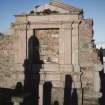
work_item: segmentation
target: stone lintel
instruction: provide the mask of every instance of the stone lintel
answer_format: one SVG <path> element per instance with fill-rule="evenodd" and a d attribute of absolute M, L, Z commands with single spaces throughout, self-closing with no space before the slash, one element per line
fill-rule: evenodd
<path fill-rule="evenodd" d="M 75 69 L 75 72 L 80 72 L 80 65 L 64 64 L 54 64 L 50 63 L 48 64 L 44 64 L 43 70 L 42 68 L 40 72 L 40 73 L 47 72 L 48 73 L 52 73 L 50 72 L 54 73 L 52 72 L 56 73 L 54 72 L 58 73 L 62 72 L 60 73 L 65 72 L 70 73 L 74 71 Z"/>
<path fill-rule="evenodd" d="M 43 69 L 41 69 L 42 73 L 44 71 L 50 72 L 53 71 L 57 72 L 59 67 L 59 64 L 50 63 L 46 63 L 43 65 Z"/>
<path fill-rule="evenodd" d="M 69 73 L 73 72 L 73 65 L 69 64 L 61 64 L 63 65 L 59 65 L 60 71 L 61 72 L 65 73 Z"/>

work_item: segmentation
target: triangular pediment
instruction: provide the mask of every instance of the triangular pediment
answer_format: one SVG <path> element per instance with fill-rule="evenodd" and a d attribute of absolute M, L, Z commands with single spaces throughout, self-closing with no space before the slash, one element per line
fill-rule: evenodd
<path fill-rule="evenodd" d="M 76 13 L 77 13 L 77 14 L 83 11 L 80 9 L 67 4 L 66 4 L 56 1 L 53 0 L 52 2 L 51 0 L 49 4 L 47 4 L 39 6 L 34 9 L 35 12 L 43 12 L 47 11 L 48 13 L 48 11 L 54 13 L 69 13 L 67 14 L 73 13 L 71 14 Z"/>

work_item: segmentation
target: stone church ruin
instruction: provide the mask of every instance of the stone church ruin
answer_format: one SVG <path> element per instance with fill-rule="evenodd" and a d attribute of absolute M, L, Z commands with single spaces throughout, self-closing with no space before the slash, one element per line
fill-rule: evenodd
<path fill-rule="evenodd" d="M 7 88 L 14 89 L 17 83 L 21 83 L 23 87 L 22 87 L 25 92 L 31 94 L 31 101 L 37 105 L 73 105 L 74 102 L 77 105 L 99 105 L 99 99 L 102 95 L 100 92 L 100 81 L 99 72 L 103 69 L 99 58 L 97 54 L 93 38 L 93 19 L 85 19 L 83 15 L 83 10 L 70 5 L 59 2 L 52 0 L 48 4 L 37 6 L 32 10 L 28 13 L 18 14 L 20 15 L 15 15 L 16 21 L 12 25 L 13 35 L 9 36 L 13 38 L 10 46 L 10 42 L 4 46 L 4 44 L 0 45 L 1 49 L 0 54 L 4 51 L 2 55 L 4 56 L 6 53 L 8 57 L 11 57 L 6 61 L 10 60 L 10 64 L 5 62 L 3 67 L 0 62 L 0 72 L 1 70 L 0 77 L 0 86 Z M 27 98 L 25 103 L 30 103 Z M 10 55 L 5 51 L 10 51 Z M 0 44 L 1 43 L 2 40 L 0 40 Z M 0 61 L 2 59 L 0 56 Z"/>

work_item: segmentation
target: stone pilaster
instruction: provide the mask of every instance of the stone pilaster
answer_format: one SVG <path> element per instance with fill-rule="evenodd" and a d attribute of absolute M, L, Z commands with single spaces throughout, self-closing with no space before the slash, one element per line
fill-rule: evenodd
<path fill-rule="evenodd" d="M 75 24 L 75 21 L 72 25 L 72 64 L 74 65 L 78 65 L 79 63 L 79 23 L 77 21 Z"/>
<path fill-rule="evenodd" d="M 62 64 L 71 64 L 72 59 L 71 58 L 72 51 L 71 53 L 72 50 L 71 49 L 72 44 L 71 39 L 71 24 L 62 24 L 60 29 L 60 33 L 59 38 L 60 36 L 59 41 L 59 46 L 63 46 L 61 47 L 59 47 L 59 63 Z"/>
<path fill-rule="evenodd" d="M 39 87 L 39 105 L 43 105 L 43 82 L 40 82 Z"/>

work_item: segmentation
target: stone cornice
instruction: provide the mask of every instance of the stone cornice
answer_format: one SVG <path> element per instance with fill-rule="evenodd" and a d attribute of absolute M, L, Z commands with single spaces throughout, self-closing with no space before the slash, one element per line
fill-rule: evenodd
<path fill-rule="evenodd" d="M 79 26 L 79 25 L 81 21 L 82 20 L 77 20 L 79 21 L 52 21 L 46 22 L 48 21 L 44 22 L 33 22 L 27 25 L 27 29 L 39 29 L 50 28 L 54 28 L 67 29 L 72 29 L 72 25 L 74 24 Z M 25 30 L 26 28 L 26 24 L 28 23 L 25 22 L 21 23 L 23 22 L 19 23 L 18 22 L 14 24 L 14 29 Z"/>
<path fill-rule="evenodd" d="M 79 21 L 52 21 L 46 22 L 48 21 L 44 22 L 33 22 L 31 23 L 30 21 L 30 25 L 31 25 L 38 24 L 36 25 L 41 24 L 47 25 L 54 24 L 59 24 L 57 25 L 62 24 L 80 24 L 81 20 L 77 20 Z M 26 25 L 28 23 L 24 22 L 21 22 L 19 23 L 17 22 L 13 25 Z"/>
<path fill-rule="evenodd" d="M 34 13 L 34 14 L 28 13 L 28 14 L 18 14 L 18 15 L 14 15 L 15 17 L 26 17 L 26 15 L 28 16 L 47 16 L 47 15 L 38 15 Z M 56 14 L 50 14 L 50 17 L 51 15 L 76 15 L 76 14 L 79 14 L 77 12 L 70 12 L 70 13 L 56 13 Z M 49 15 L 48 15 L 49 16 Z"/>

